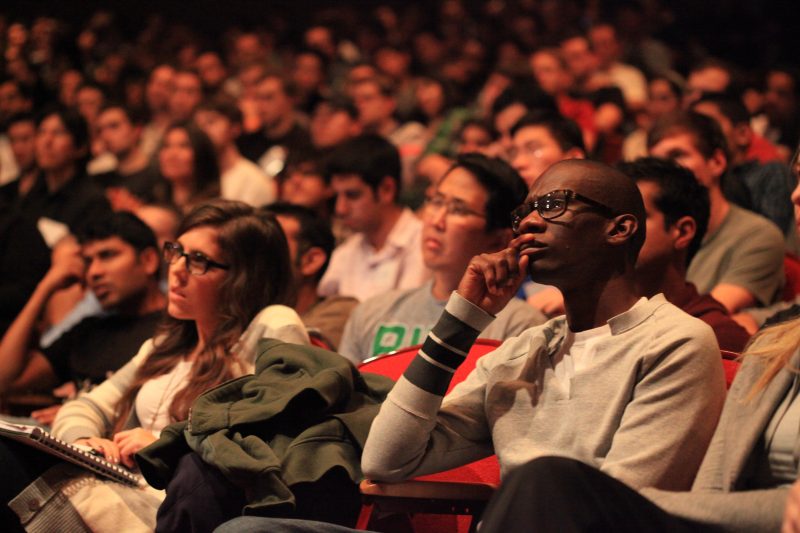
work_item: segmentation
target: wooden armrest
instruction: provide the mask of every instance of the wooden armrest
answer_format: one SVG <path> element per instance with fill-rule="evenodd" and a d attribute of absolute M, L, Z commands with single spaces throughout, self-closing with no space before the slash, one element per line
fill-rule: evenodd
<path fill-rule="evenodd" d="M 393 483 L 373 482 L 369 480 L 363 480 L 360 485 L 361 494 L 367 497 L 409 498 L 416 499 L 455 500 L 488 501 L 497 487 L 486 483 L 450 482 L 410 480 L 405 482 Z"/>

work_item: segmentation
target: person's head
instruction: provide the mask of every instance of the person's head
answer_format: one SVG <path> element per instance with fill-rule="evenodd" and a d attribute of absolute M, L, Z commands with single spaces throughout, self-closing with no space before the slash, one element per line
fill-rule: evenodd
<path fill-rule="evenodd" d="M 20 112 L 10 116 L 6 122 L 6 133 L 8 137 L 11 150 L 20 173 L 24 173 L 29 171 L 35 167 L 36 163 L 36 123 L 34 115 L 28 112 Z"/>
<path fill-rule="evenodd" d="M 336 148 L 330 155 L 326 171 L 336 196 L 335 213 L 347 227 L 355 231 L 369 232 L 379 226 L 385 215 L 385 210 L 395 205 L 400 191 L 401 164 L 398 151 L 390 142 L 380 136 L 371 134 L 357 137 Z"/>
<path fill-rule="evenodd" d="M 19 84 L 19 83 L 12 79 L 4 79 L 0 78 L 0 124 L 13 114 L 30 110 L 30 103 Z"/>
<path fill-rule="evenodd" d="M 764 111 L 771 122 L 778 124 L 791 119 L 797 111 L 797 101 L 800 90 L 799 82 L 800 77 L 794 69 L 788 68 L 775 68 L 768 72 L 765 82 L 766 89 L 764 95 Z"/>
<path fill-rule="evenodd" d="M 651 79 L 648 83 L 648 99 L 647 110 L 650 117 L 656 119 L 668 113 L 681 109 L 683 95 L 683 91 L 681 87 L 676 81 L 665 76 L 658 76 Z"/>
<path fill-rule="evenodd" d="M 319 90 L 325 84 L 327 67 L 327 58 L 320 52 L 313 49 L 305 49 L 298 51 L 294 58 L 294 64 L 291 76 L 294 84 L 299 93 L 304 94 L 309 94 Z"/>
<path fill-rule="evenodd" d="M 256 103 L 259 117 L 264 125 L 268 128 L 276 127 L 289 118 L 294 112 L 293 98 L 294 94 L 293 86 L 276 73 L 271 72 L 264 75 L 256 85 L 255 90 Z"/>
<path fill-rule="evenodd" d="M 600 23 L 591 27 L 588 33 L 589 37 L 600 67 L 605 69 L 611 66 L 614 62 L 618 60 L 621 53 L 621 45 L 617 37 L 616 30 L 611 24 L 605 23 Z"/>
<path fill-rule="evenodd" d="M 743 161 L 753 138 L 753 131 L 750 125 L 750 115 L 740 99 L 728 97 L 721 95 L 708 95 L 695 102 L 692 106 L 693 111 L 707 116 L 715 120 L 719 125 L 726 139 L 732 163 L 738 163 Z"/>
<path fill-rule="evenodd" d="M 647 142 L 649 154 L 656 157 L 673 160 L 692 171 L 699 182 L 710 190 L 721 187 L 721 179 L 727 168 L 728 156 L 726 139 L 719 125 L 714 119 L 692 111 L 685 112 L 680 111 L 665 115 L 658 120 L 648 134 Z"/>
<path fill-rule="evenodd" d="M 460 130 L 457 138 L 458 144 L 457 150 L 459 154 L 474 152 L 482 152 L 488 149 L 497 139 L 497 133 L 488 122 L 483 121 L 476 119 L 468 119 L 463 124 Z"/>
<path fill-rule="evenodd" d="M 505 161 L 476 153 L 458 155 L 455 162 L 438 182 L 433 192 L 426 200 L 423 216 L 423 234 L 422 251 L 425 266 L 435 272 L 462 274 L 471 258 L 479 254 L 498 251 L 506 246 L 512 237 L 510 212 L 525 199 L 527 187 L 520 177 Z"/>
<path fill-rule="evenodd" d="M 691 171 L 672 161 L 645 156 L 632 162 L 620 163 L 619 170 L 635 181 L 642 195 L 646 213 L 646 238 L 637 262 L 637 275 L 657 287 L 663 280 L 664 272 L 669 268 L 676 268 L 683 274 L 700 247 L 708 225 L 710 207 L 708 191 L 695 178 Z"/>
<path fill-rule="evenodd" d="M 58 107 L 44 112 L 37 120 L 37 131 L 35 144 L 36 162 L 39 168 L 46 172 L 58 172 L 67 171 L 71 168 L 75 170 L 83 170 L 81 167 L 88 157 L 89 130 L 85 120 L 78 112 L 65 108 Z"/>
<path fill-rule="evenodd" d="M 215 90 L 220 87 L 227 77 L 227 71 L 219 53 L 213 50 L 206 50 L 198 55 L 195 63 L 195 67 L 202 81 L 204 87 L 209 90 Z"/>
<path fill-rule="evenodd" d="M 523 205 L 512 213 L 513 227 L 518 234 L 529 233 L 535 235 L 535 241 L 523 248 L 522 253 L 529 256 L 529 273 L 534 281 L 556 286 L 566 295 L 578 293 L 599 280 L 632 275 L 639 252 L 645 240 L 645 212 L 641 195 L 632 180 L 620 172 L 601 163 L 585 160 L 568 160 L 554 164 L 533 184 Z"/>
<path fill-rule="evenodd" d="M 733 74 L 730 66 L 726 63 L 717 59 L 708 59 L 699 64 L 690 71 L 687 80 L 687 89 L 685 94 L 684 103 L 687 107 L 706 94 L 721 94 L 728 91 L 733 81 Z"/>
<path fill-rule="evenodd" d="M 169 110 L 170 116 L 173 121 L 183 121 L 191 119 L 192 114 L 203 98 L 202 81 L 197 71 L 186 69 L 176 70 L 173 79 L 173 90 L 169 98 Z"/>
<path fill-rule="evenodd" d="M 530 64 L 534 77 L 541 88 L 547 93 L 554 96 L 559 94 L 569 89 L 572 83 L 571 74 L 566 63 L 563 58 L 559 49 L 555 48 L 543 48 L 533 53 L 530 58 Z"/>
<path fill-rule="evenodd" d="M 241 202 L 215 200 L 195 207 L 182 221 L 176 241 L 164 247 L 164 259 L 169 265 L 168 278 L 169 284 L 167 314 L 156 335 L 154 349 L 147 361 L 137 372 L 132 388 L 118 405 L 117 414 L 127 413 L 143 382 L 168 372 L 180 361 L 197 349 L 187 386 L 178 392 L 170 405 L 169 412 L 173 420 L 184 420 L 192 403 L 200 393 L 245 371 L 237 353 L 232 352 L 237 340 L 252 320 L 264 307 L 276 304 L 293 305 L 291 268 L 286 240 L 278 223 L 272 218 L 257 214 L 253 208 Z"/>
<path fill-rule="evenodd" d="M 105 310 L 120 310 L 135 314 L 148 293 L 157 289 L 160 266 L 160 254 L 154 232 L 141 220 L 130 212 L 116 212 L 88 222 L 83 226 L 78 238 L 86 265 L 85 282 Z"/>
<path fill-rule="evenodd" d="M 317 149 L 324 149 L 333 147 L 360 134 L 362 129 L 358 116 L 358 112 L 353 103 L 345 99 L 335 98 L 321 101 L 315 108 L 310 121 L 309 132 L 312 143 Z"/>
<path fill-rule="evenodd" d="M 330 177 L 326 172 L 320 151 L 309 149 L 298 149 L 292 151 L 287 158 L 286 167 L 282 174 L 280 198 L 283 202 L 303 206 L 325 217 L 329 216 L 331 209 L 331 204 L 334 194 L 330 182 Z"/>
<path fill-rule="evenodd" d="M 158 154 L 159 169 L 162 176 L 174 186 L 189 184 L 191 189 L 197 193 L 202 193 L 219 186 L 220 173 L 216 154 L 213 144 L 206 134 L 191 122 L 173 123 L 165 132 Z"/>
<path fill-rule="evenodd" d="M 234 101 L 227 98 L 219 97 L 202 102 L 194 113 L 194 121 L 206 134 L 219 152 L 232 145 L 241 133 L 243 117 L 241 111 Z"/>
<path fill-rule="evenodd" d="M 75 98 L 75 107 L 88 124 L 92 125 L 94 124 L 100 110 L 104 104 L 106 99 L 104 91 L 98 84 L 94 83 L 85 82 L 77 88 Z"/>
<path fill-rule="evenodd" d="M 559 161 L 576 158 L 580 159 L 585 158 L 586 154 L 582 133 L 578 125 L 571 120 L 567 119 L 556 113 L 541 112 L 528 114 L 518 121 L 511 131 L 512 135 L 512 148 L 509 154 L 510 161 L 515 170 L 520 174 L 529 187 L 541 176 L 543 172 L 553 164 Z"/>
<path fill-rule="evenodd" d="M 158 245 L 158 250 L 162 250 L 165 242 L 176 240 L 177 232 L 182 216 L 175 207 L 167 204 L 161 204 L 154 203 L 150 204 L 144 204 L 135 209 L 134 214 L 148 226 L 154 232 Z"/>
<path fill-rule="evenodd" d="M 145 97 L 149 110 L 154 113 L 163 113 L 169 111 L 170 100 L 174 91 L 175 85 L 175 69 L 171 66 L 166 64 L 162 64 L 155 67 L 151 72 L 145 88 Z"/>
<path fill-rule="evenodd" d="M 366 130 L 375 131 L 392 118 L 396 108 L 396 102 L 393 88 L 388 80 L 375 77 L 356 82 L 351 87 L 353 101 L 358 111 L 361 124 Z"/>
<path fill-rule="evenodd" d="M 492 103 L 492 109 L 493 125 L 499 136 L 500 146 L 507 155 L 512 150 L 512 131 L 515 125 L 528 113 L 558 112 L 554 97 L 544 92 L 529 78 L 517 81 L 505 89 Z"/>
<path fill-rule="evenodd" d="M 141 135 L 142 124 L 138 117 L 132 113 L 125 107 L 117 103 L 104 105 L 101 109 L 97 118 L 96 127 L 97 134 L 107 150 L 119 159 L 123 158 L 138 146 Z"/>
<path fill-rule="evenodd" d="M 335 247 L 335 239 L 328 221 L 318 216 L 315 211 L 303 206 L 277 201 L 264 209 L 274 215 L 283 230 L 287 240 L 294 273 L 298 283 L 309 281 L 316 285 L 320 280 L 328 267 L 329 261 Z"/>
<path fill-rule="evenodd" d="M 580 34 L 571 34 L 561 41 L 560 46 L 563 57 L 571 73 L 576 80 L 585 81 L 597 68 L 597 58 L 588 39 L 584 36 Z"/>
<path fill-rule="evenodd" d="M 75 97 L 77 89 L 84 82 L 84 77 L 80 70 L 74 69 L 67 69 L 59 76 L 58 99 L 60 104 L 67 106 L 75 106 Z"/>
<path fill-rule="evenodd" d="M 415 90 L 415 95 L 417 106 L 424 117 L 428 120 L 436 119 L 446 113 L 452 105 L 453 99 L 453 94 L 449 85 L 442 79 L 432 76 L 418 78 Z"/>

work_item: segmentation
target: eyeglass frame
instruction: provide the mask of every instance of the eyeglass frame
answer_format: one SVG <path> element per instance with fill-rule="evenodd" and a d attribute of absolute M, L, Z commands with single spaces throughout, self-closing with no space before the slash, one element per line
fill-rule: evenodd
<path fill-rule="evenodd" d="M 606 205 L 585 196 L 570 189 L 556 189 L 534 199 L 529 201 L 527 200 L 511 212 L 511 221 L 512 229 L 515 234 L 519 234 L 519 230 L 523 220 L 536 210 L 541 218 L 548 221 L 562 216 L 567 210 L 571 200 L 578 200 L 594 208 L 602 214 L 611 219 L 619 214 L 616 211 Z M 547 199 L 553 199 L 552 195 L 563 192 L 564 196 L 564 204 L 562 209 L 556 214 L 552 215 L 546 214 L 540 206 L 540 201 Z"/>
<path fill-rule="evenodd" d="M 186 252 L 181 244 L 177 242 L 165 241 L 162 250 L 162 257 L 166 264 L 173 264 L 178 261 L 181 257 L 185 259 L 185 268 L 190 274 L 199 276 L 206 274 L 211 267 L 223 270 L 229 270 L 231 266 L 214 261 L 201 252 Z M 199 263 L 203 267 L 201 272 L 192 272 L 192 264 L 196 265 Z"/>
<path fill-rule="evenodd" d="M 471 208 L 461 199 L 451 197 L 449 198 L 441 194 L 437 193 L 431 196 L 426 196 L 423 205 L 425 209 L 435 208 L 439 210 L 444 208 L 447 215 L 464 216 L 472 215 L 482 218 L 487 218 L 487 214 L 479 212 Z M 459 210 L 452 210 L 455 206 Z"/>

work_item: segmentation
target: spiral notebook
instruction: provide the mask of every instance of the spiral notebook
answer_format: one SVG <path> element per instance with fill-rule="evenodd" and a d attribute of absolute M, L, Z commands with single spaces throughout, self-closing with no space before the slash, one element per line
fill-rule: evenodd
<path fill-rule="evenodd" d="M 10 423 L 0 419 L 0 437 L 6 437 L 22 443 L 87 469 L 112 480 L 129 485 L 137 486 L 142 483 L 142 477 L 120 465 L 109 462 L 102 457 L 84 449 L 74 446 L 54 437 L 46 431 L 39 427 Z"/>

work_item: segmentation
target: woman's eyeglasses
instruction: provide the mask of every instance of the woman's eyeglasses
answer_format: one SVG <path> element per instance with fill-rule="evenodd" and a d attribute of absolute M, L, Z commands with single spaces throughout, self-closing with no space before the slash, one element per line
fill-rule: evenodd
<path fill-rule="evenodd" d="M 570 200 L 578 200 L 592 207 L 605 216 L 612 218 L 617 214 L 609 207 L 601 203 L 568 189 L 555 190 L 537 198 L 527 201 L 511 212 L 512 226 L 513 233 L 519 233 L 520 226 L 523 220 L 536 210 L 542 219 L 547 220 L 552 220 L 562 215 L 567 210 Z"/>
<path fill-rule="evenodd" d="M 212 260 L 200 252 L 185 252 L 181 244 L 173 242 L 165 242 L 162 253 L 164 261 L 172 265 L 182 257 L 186 259 L 185 263 L 187 271 L 193 275 L 203 275 L 211 268 L 218 268 L 224 270 L 228 270 L 231 266 L 219 263 Z"/>

